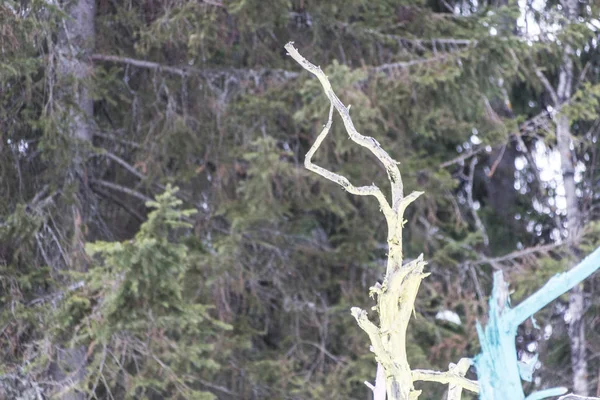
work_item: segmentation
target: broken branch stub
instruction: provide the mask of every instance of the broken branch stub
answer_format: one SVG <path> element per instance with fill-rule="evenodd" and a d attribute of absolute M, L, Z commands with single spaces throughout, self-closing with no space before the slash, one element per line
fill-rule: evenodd
<path fill-rule="evenodd" d="M 457 386 L 474 391 L 479 391 L 477 383 L 464 378 L 464 361 L 460 368 L 444 372 L 417 370 L 412 372 L 407 361 L 406 346 L 406 334 L 410 317 L 413 312 L 415 299 L 421 282 L 428 274 L 423 273 L 425 262 L 422 255 L 403 266 L 402 241 L 403 215 L 406 207 L 424 193 L 417 190 L 404 198 L 403 185 L 398 165 L 374 138 L 361 135 L 356 129 L 349 114 L 348 109 L 335 94 L 327 77 L 320 68 L 307 61 L 290 42 L 284 46 L 289 55 L 305 69 L 317 77 L 330 103 L 328 121 L 305 157 L 305 168 L 341 186 L 350 193 L 361 196 L 374 196 L 378 201 L 388 226 L 388 257 L 385 277 L 382 285 L 377 284 L 371 289 L 371 293 L 377 295 L 377 311 L 379 315 L 380 326 L 376 326 L 368 317 L 367 312 L 355 306 L 351 311 L 358 324 L 369 336 L 377 362 L 383 369 L 385 377 L 385 390 L 388 400 L 410 400 L 417 399 L 421 392 L 413 388 L 413 381 L 418 380 L 434 381 L 451 385 L 452 390 L 452 399 L 459 399 L 460 393 Z M 334 108 L 339 113 L 351 140 L 372 152 L 383 165 L 391 185 L 391 195 L 392 201 L 390 205 L 380 188 L 375 185 L 356 187 L 346 177 L 314 164 L 311 159 L 328 134 L 331 127 Z M 368 385 L 378 398 L 384 398 L 381 394 L 381 379 L 377 379 L 376 386 Z"/>

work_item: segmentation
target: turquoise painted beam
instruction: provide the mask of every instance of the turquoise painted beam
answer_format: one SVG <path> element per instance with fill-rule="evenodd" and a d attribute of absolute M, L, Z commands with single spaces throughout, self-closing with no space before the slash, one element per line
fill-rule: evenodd
<path fill-rule="evenodd" d="M 527 319 L 564 293 L 568 291 L 599 269 L 600 265 L 600 247 L 575 267 L 566 272 L 555 275 L 541 288 L 513 309 L 511 309 L 508 285 L 505 281 L 501 270 L 495 273 L 492 295 L 489 301 L 489 319 L 485 329 L 478 323 L 477 330 L 481 346 L 481 353 L 475 357 L 474 362 L 480 387 L 480 400 L 538 400 L 566 393 L 566 388 L 555 388 L 532 393 L 526 398 L 522 388 L 522 380 L 530 380 L 533 365 L 526 365 L 518 362 L 515 341 L 518 326 Z"/>

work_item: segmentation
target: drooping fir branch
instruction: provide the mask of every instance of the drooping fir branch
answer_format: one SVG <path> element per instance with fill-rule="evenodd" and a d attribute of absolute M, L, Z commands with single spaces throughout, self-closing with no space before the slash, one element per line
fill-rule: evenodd
<path fill-rule="evenodd" d="M 218 79 L 224 77 L 232 77 L 241 81 L 259 81 L 268 75 L 272 79 L 283 81 L 294 79 L 299 75 L 297 73 L 280 69 L 249 69 L 221 68 L 217 69 L 213 68 L 198 68 L 187 66 L 172 66 L 150 61 L 114 55 L 100 54 L 94 54 L 89 57 L 94 61 L 103 62 L 109 62 L 130 65 L 139 68 L 147 69 L 166 73 L 182 77 L 189 76 L 196 76 L 208 80 Z"/>
<path fill-rule="evenodd" d="M 600 265 L 600 248 L 598 248 L 578 265 L 567 272 L 555 275 L 545 285 L 514 308 L 510 308 L 508 285 L 504 280 L 502 270 L 494 273 L 494 283 L 493 292 L 489 302 L 489 320 L 484 330 L 478 323 L 477 329 L 482 350 L 475 360 L 482 400 L 500 400 L 509 399 L 520 400 L 525 399 L 522 387 L 521 379 L 530 381 L 536 359 L 526 364 L 518 362 L 515 341 L 518 326 L 549 303 L 568 291 L 599 269 Z M 526 400 L 537 400 L 566 393 L 567 388 L 556 388 L 532 393 Z"/>
<path fill-rule="evenodd" d="M 416 191 L 407 196 L 403 195 L 403 185 L 398 165 L 374 138 L 362 135 L 356 130 L 349 113 L 349 108 L 344 105 L 334 92 L 328 79 L 321 69 L 308 61 L 294 48 L 293 43 L 288 43 L 285 47 L 289 55 L 305 69 L 317 77 L 330 103 L 329 115 L 327 123 L 306 155 L 305 162 L 306 168 L 341 186 L 350 193 L 361 196 L 374 196 L 378 201 L 387 223 L 388 229 L 387 239 L 389 248 L 386 272 L 383 284 L 378 283 L 370 289 L 370 294 L 377 296 L 377 309 L 380 323 L 378 327 L 368 317 L 367 312 L 355 306 L 350 310 L 360 326 L 370 338 L 372 350 L 378 363 L 378 372 L 375 386 L 368 384 L 372 389 L 376 400 L 385 400 L 387 392 L 387 400 L 402 400 L 417 399 L 421 392 L 414 389 L 413 382 L 418 380 L 439 382 L 450 385 L 448 400 L 460 400 L 462 388 L 478 392 L 478 384 L 463 377 L 470 364 L 469 360 L 462 360 L 456 365 L 451 365 L 448 372 L 417 370 L 411 371 L 406 355 L 406 333 L 420 283 L 428 274 L 423 272 L 425 262 L 422 255 L 403 266 L 402 241 L 402 229 L 405 222 L 403 215 L 406 207 L 420 196 L 423 192 Z M 311 159 L 331 129 L 334 108 L 339 113 L 351 140 L 372 152 L 383 165 L 386 170 L 391 186 L 391 195 L 392 201 L 390 205 L 380 188 L 375 185 L 357 187 L 343 176 L 314 164 Z"/>

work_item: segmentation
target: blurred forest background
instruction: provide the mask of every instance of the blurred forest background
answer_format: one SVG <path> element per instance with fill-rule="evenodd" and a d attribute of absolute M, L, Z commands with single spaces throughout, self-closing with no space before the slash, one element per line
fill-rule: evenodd
<path fill-rule="evenodd" d="M 426 191 L 408 210 L 404 249 L 408 261 L 423 252 L 431 275 L 422 283 L 409 333 L 410 367 L 447 370 L 448 363 L 479 352 L 475 321 L 484 321 L 493 270 L 503 269 L 518 302 L 556 273 L 567 269 L 600 244 L 599 148 L 600 118 L 600 2 L 585 0 L 1 0 L 0 17 L 0 398 L 44 399 L 369 399 L 364 380 L 374 380 L 375 366 L 368 339 L 349 313 L 350 306 L 372 306 L 367 289 L 383 277 L 387 243 L 384 219 L 373 199 L 353 196 L 303 168 L 303 158 L 327 118 L 328 102 L 318 83 L 287 56 L 283 47 L 290 39 L 306 58 L 324 69 L 362 134 L 373 136 L 400 164 L 406 189 Z M 540 362 L 528 389 L 565 385 L 580 394 L 600 395 L 600 280 L 597 275 L 544 310 L 518 330 L 519 359 L 526 360 L 539 351 Z M 346 175 L 353 183 L 386 185 L 385 172 L 372 156 L 349 140 L 339 119 L 334 119 L 332 134 L 316 155 L 316 162 Z M 441 399 L 447 386 L 424 385 L 426 399 Z"/>

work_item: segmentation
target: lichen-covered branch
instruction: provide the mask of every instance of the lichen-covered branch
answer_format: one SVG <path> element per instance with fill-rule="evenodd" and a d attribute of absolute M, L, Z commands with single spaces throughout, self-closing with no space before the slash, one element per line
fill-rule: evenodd
<path fill-rule="evenodd" d="M 467 358 L 463 358 L 456 364 L 450 364 L 449 371 L 462 377 L 464 376 L 472 364 L 472 359 Z M 448 393 L 447 400 L 460 400 L 461 398 L 463 387 L 460 383 L 450 383 Z M 476 385 L 477 393 L 479 390 L 479 386 L 477 382 Z"/>
<path fill-rule="evenodd" d="M 411 371 L 406 355 L 406 334 L 409 321 L 414 309 L 414 304 L 421 281 L 429 274 L 422 272 L 426 263 L 421 256 L 403 265 L 402 242 L 402 229 L 405 222 L 403 217 L 406 207 L 418 198 L 423 192 L 416 191 L 405 197 L 403 193 L 403 185 L 398 165 L 374 138 L 361 135 L 354 126 L 347 107 L 339 100 L 322 70 L 302 57 L 292 43 L 288 43 L 285 47 L 291 57 L 305 69 L 318 78 L 330 102 L 328 121 L 310 149 L 306 154 L 305 163 L 306 168 L 339 185 L 352 194 L 363 196 L 371 195 L 377 198 L 388 225 L 388 257 L 385 277 L 382 284 L 378 283 L 371 288 L 371 294 L 377 297 L 377 311 L 379 315 L 379 327 L 369 319 L 367 312 L 355 306 L 351 311 L 358 324 L 369 336 L 372 350 L 378 363 L 378 370 L 376 386 L 368 384 L 377 400 L 382 400 L 386 397 L 382 392 L 382 374 L 385 378 L 385 390 L 388 400 L 413 400 L 418 398 L 421 392 L 413 387 L 413 380 L 436 381 L 450 385 L 453 396 L 449 400 L 459 400 L 462 388 L 474 391 L 478 390 L 476 383 L 465 378 L 465 362 L 445 373 L 421 370 Z M 350 183 L 348 179 L 341 175 L 314 164 L 312 158 L 331 129 L 334 108 L 340 114 L 347 132 L 353 141 L 371 151 L 385 167 L 392 190 L 391 206 L 382 192 L 376 185 L 357 187 Z"/>
<path fill-rule="evenodd" d="M 403 197 L 403 189 L 401 177 L 397 164 L 374 138 L 361 135 L 356 129 L 349 114 L 348 108 L 342 103 L 334 92 L 326 76 L 320 68 L 307 61 L 294 47 L 292 41 L 284 46 L 289 55 L 305 69 L 316 76 L 319 80 L 323 88 L 333 107 L 337 110 L 341 117 L 348 134 L 353 141 L 371 151 L 379 160 L 384 165 L 391 183 L 392 191 L 392 208 L 396 209 Z"/>
<path fill-rule="evenodd" d="M 312 163 L 312 157 L 328 134 L 332 124 L 333 111 L 334 107 L 331 103 L 328 121 L 310 149 L 306 154 L 304 164 L 307 169 L 318 174 L 327 179 L 338 184 L 350 193 L 362 196 L 372 195 L 376 197 L 384 214 L 385 214 L 387 219 L 392 217 L 392 211 L 384 195 L 378 187 L 374 185 L 360 187 L 356 187 L 349 182 L 347 178 Z"/>
<path fill-rule="evenodd" d="M 413 381 L 425 381 L 436 382 L 450 385 L 447 400 L 460 400 L 463 388 L 464 389 L 477 393 L 479 393 L 479 386 L 477 382 L 466 378 L 464 376 L 469 368 L 472 364 L 471 360 L 467 358 L 463 358 L 456 364 L 451 364 L 448 372 L 443 372 L 427 370 L 413 370 L 412 373 Z"/>

